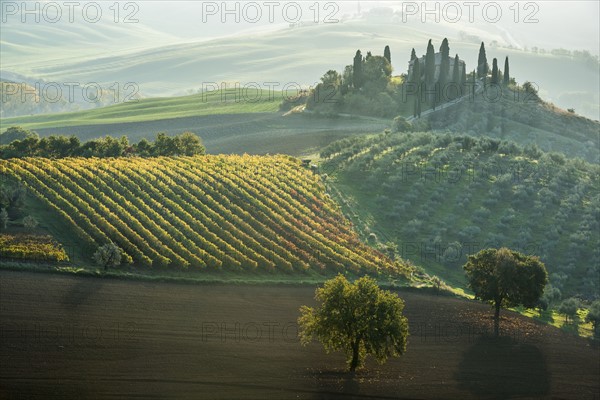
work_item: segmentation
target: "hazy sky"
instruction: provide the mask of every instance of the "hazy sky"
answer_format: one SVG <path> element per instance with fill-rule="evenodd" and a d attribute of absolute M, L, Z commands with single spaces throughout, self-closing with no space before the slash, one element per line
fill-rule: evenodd
<path fill-rule="evenodd" d="M 146 0 L 138 2 L 140 22 L 183 39 L 190 40 L 206 39 L 226 35 L 236 34 L 248 30 L 282 27 L 296 19 L 298 9 L 302 14 L 302 21 L 318 20 L 322 23 L 329 15 L 331 20 L 356 15 L 359 10 L 363 13 L 386 7 L 398 13 L 405 11 L 408 15 L 406 23 L 420 23 L 426 17 L 426 24 L 459 24 L 467 30 L 471 28 L 481 29 L 492 28 L 504 31 L 513 38 L 517 46 L 553 48 L 567 45 L 572 49 L 586 49 L 595 54 L 599 53 L 600 41 L 599 19 L 600 12 L 599 1 L 523 1 L 471 2 L 467 1 L 447 2 L 426 2 L 426 6 L 422 7 L 423 2 L 373 1 L 342 1 L 334 2 L 322 1 L 316 6 L 314 1 L 300 2 L 257 1 L 253 2 L 228 2 L 225 8 L 222 2 L 179 1 L 162 2 Z M 392 16 L 383 12 L 380 17 Z M 295 4 L 286 7 L 286 2 Z M 271 14 L 273 22 L 268 21 Z M 497 16 L 498 9 L 502 14 Z M 434 21 L 437 15 L 439 22 Z M 399 23 L 405 22 L 400 18 Z"/>
<path fill-rule="evenodd" d="M 85 82 L 139 81 L 145 93 L 173 93 L 199 85 L 199 79 L 220 80 L 238 79 L 255 80 L 267 75 L 271 79 L 285 80 L 291 77 L 309 85 L 328 68 L 344 68 L 358 41 L 367 50 L 371 43 L 394 44 L 394 52 L 408 57 L 413 46 L 422 54 L 427 38 L 448 38 L 453 44 L 453 51 L 463 50 L 461 57 L 474 61 L 480 40 L 485 42 L 491 55 L 503 57 L 511 51 L 515 78 L 526 80 L 536 79 L 545 98 L 572 107 L 572 100 L 561 102 L 561 95 L 567 94 L 573 98 L 588 98 L 595 118 L 598 102 L 598 67 L 592 63 L 577 66 L 585 69 L 566 78 L 556 78 L 566 67 L 566 57 L 554 57 L 552 65 L 536 71 L 526 56 L 533 54 L 506 49 L 507 45 L 519 49 L 528 48 L 586 50 L 595 55 L 600 54 L 600 1 L 446 1 L 442 2 L 404 1 L 233 1 L 167 1 L 145 0 L 52 1 L 30 2 L 0 0 L 0 71 L 8 79 L 20 79 L 18 75 L 33 79 L 79 79 Z M 297 22 L 308 24 L 316 21 L 321 25 L 315 29 L 286 29 L 282 32 L 258 37 L 249 36 L 253 31 L 282 30 Z M 330 57 L 310 61 L 307 55 L 322 48 Z M 212 43 L 196 43 L 234 34 L 235 39 Z M 399 56 L 394 67 L 399 71 L 405 70 L 406 62 Z M 246 53 L 249 60 L 233 56 Z M 517 68 L 521 56 L 526 64 Z M 74 12 L 67 7 L 74 4 Z"/>

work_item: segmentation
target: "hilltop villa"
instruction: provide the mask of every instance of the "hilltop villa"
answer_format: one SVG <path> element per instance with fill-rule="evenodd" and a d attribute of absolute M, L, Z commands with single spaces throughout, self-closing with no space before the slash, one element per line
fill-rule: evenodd
<path fill-rule="evenodd" d="M 436 52 L 435 55 L 435 72 L 434 79 L 438 80 L 439 73 L 442 56 L 440 52 Z M 448 57 L 449 61 L 449 73 L 448 80 L 451 80 L 453 72 L 455 59 L 454 57 Z M 408 75 L 408 79 L 412 79 L 412 74 L 414 62 L 414 59 L 409 61 Z M 465 62 L 459 59 L 459 76 L 463 75 L 463 71 L 465 68 Z M 419 59 L 419 63 L 421 67 L 421 71 L 424 71 L 425 59 L 425 54 Z"/>

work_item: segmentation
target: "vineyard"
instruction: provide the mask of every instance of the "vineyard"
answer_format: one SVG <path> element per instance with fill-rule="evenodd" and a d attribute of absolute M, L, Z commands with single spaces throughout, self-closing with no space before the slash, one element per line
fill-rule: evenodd
<path fill-rule="evenodd" d="M 0 259 L 29 260 L 57 262 L 68 261 L 69 258 L 62 246 L 49 236 L 29 235 L 14 235 L 0 234 Z"/>
<path fill-rule="evenodd" d="M 374 273 L 384 272 L 401 273 L 402 267 L 360 242 L 352 227 L 326 193 L 319 177 L 301 166 L 298 160 L 285 156 L 245 156 L 215 156 L 95 159 L 71 158 L 52 160 L 37 158 L 16 159 L 0 162 L 0 174 L 23 183 L 31 194 L 40 200 L 70 227 L 74 236 L 91 249 L 111 241 L 121 247 L 137 266 L 277 271 L 303 271 L 311 269 L 324 272 L 347 271 Z"/>

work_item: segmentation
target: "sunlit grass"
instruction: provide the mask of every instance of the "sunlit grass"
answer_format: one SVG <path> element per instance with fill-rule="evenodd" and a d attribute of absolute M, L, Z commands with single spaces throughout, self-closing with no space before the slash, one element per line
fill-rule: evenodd
<path fill-rule="evenodd" d="M 520 307 L 510 309 L 514 311 L 526 316 L 568 332 L 584 337 L 593 337 L 593 328 L 591 322 L 585 322 L 585 319 L 588 313 L 588 309 L 582 308 L 578 309 L 576 321 L 572 321 L 566 322 L 565 316 L 563 314 L 559 314 L 556 310 L 547 310 L 540 313 L 538 309 L 524 309 Z"/>
<path fill-rule="evenodd" d="M 11 126 L 21 126 L 27 129 L 34 129 L 87 125 L 141 122 L 186 117 L 210 115 L 256 113 L 277 111 L 282 98 L 281 92 L 252 89 L 242 89 L 238 91 L 223 93 L 216 91 L 179 97 L 165 98 L 152 98 L 118 104 L 105 107 L 74 112 L 15 117 L 0 119 L 2 132 Z"/>

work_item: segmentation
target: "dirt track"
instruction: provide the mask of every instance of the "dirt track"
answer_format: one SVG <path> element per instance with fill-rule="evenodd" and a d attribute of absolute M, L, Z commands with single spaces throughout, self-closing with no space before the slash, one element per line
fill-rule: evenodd
<path fill-rule="evenodd" d="M 300 304 L 313 304 L 314 288 L 159 284 L 0 271 L 0 398 L 13 399 L 95 399 L 138 398 L 242 399 L 421 398 L 465 399 L 474 398 L 547 398 L 600 399 L 600 350 L 589 342 L 512 314 L 503 320 L 505 338 L 499 341 L 487 339 L 485 333 L 491 330 L 490 309 L 486 306 L 461 300 L 403 292 L 411 334 L 406 355 L 380 366 L 371 363 L 353 379 L 342 372 L 343 358 L 340 354 L 325 355 L 318 343 L 304 348 L 297 343 L 295 322 Z"/>

